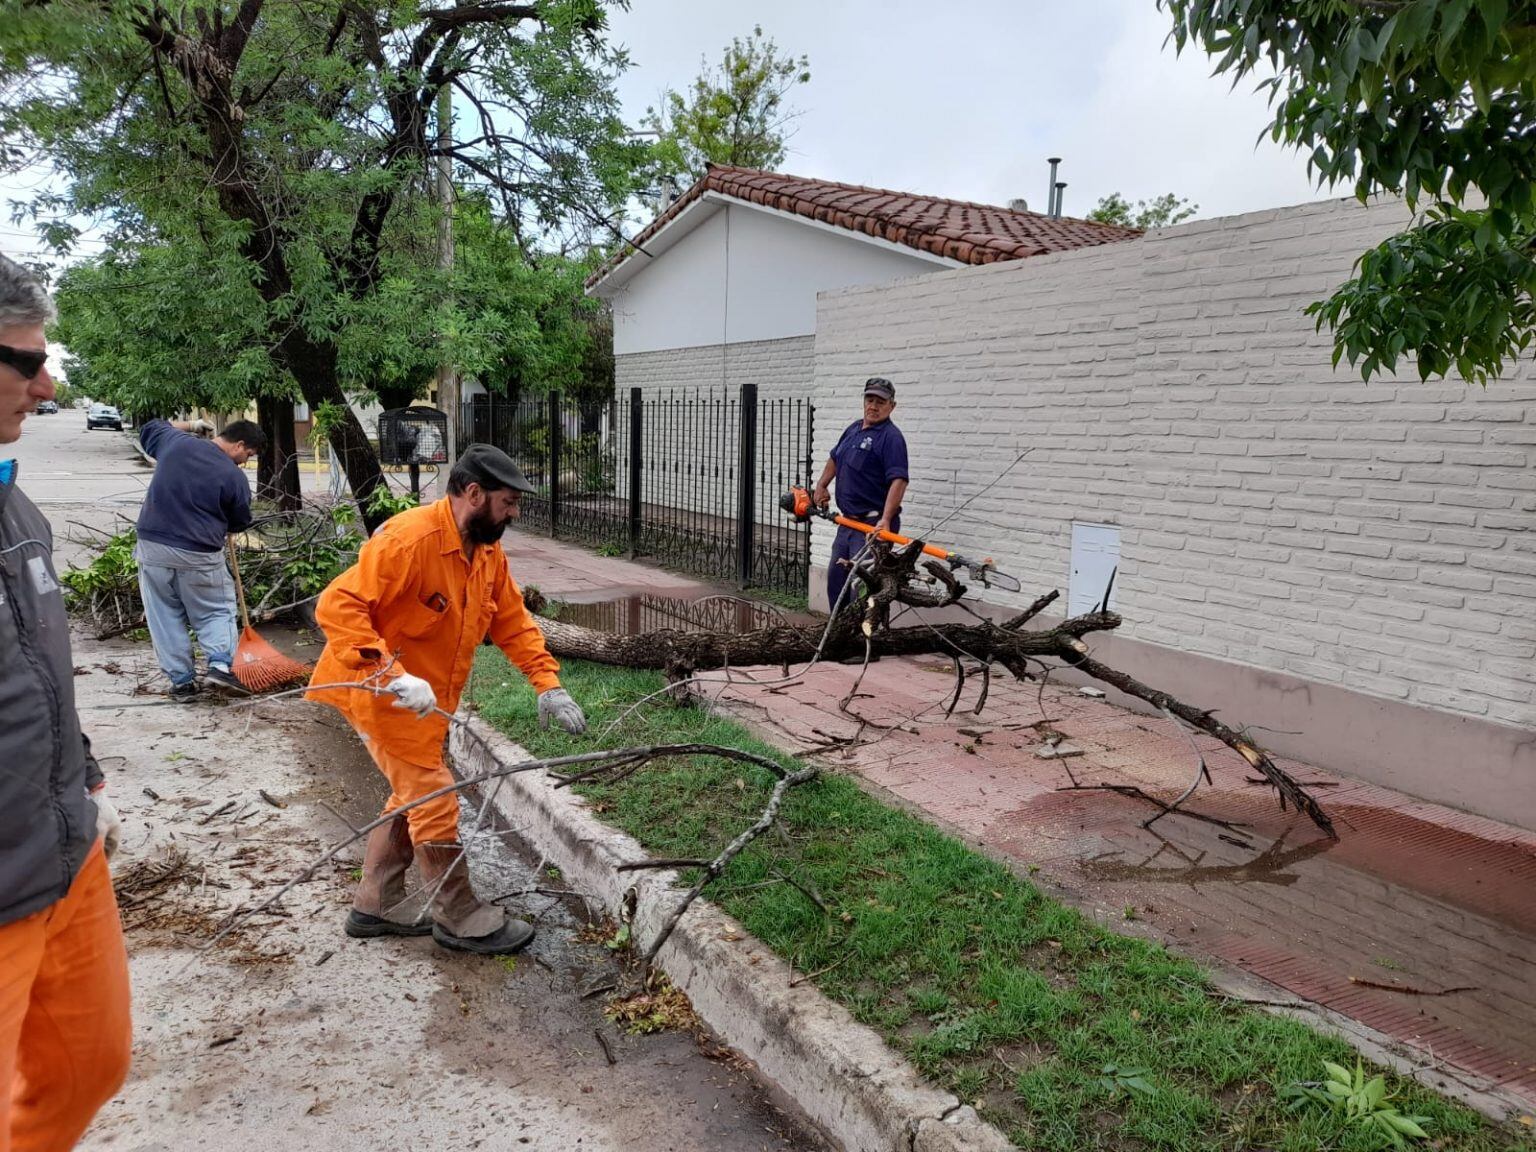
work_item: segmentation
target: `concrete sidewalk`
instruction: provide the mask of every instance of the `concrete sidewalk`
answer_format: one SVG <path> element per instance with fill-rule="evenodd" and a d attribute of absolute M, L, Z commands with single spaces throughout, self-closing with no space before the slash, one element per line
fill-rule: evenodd
<path fill-rule="evenodd" d="M 1177 814 L 1142 829 L 1154 807 L 1108 790 L 1061 791 L 1075 785 L 1127 785 L 1169 800 L 1184 790 L 1197 768 L 1190 737 L 1165 718 L 1137 714 L 1065 686 L 1025 684 L 995 675 L 984 712 L 973 715 L 980 684 L 972 679 L 952 717 L 943 716 L 955 682 L 947 658 L 887 659 L 870 667 L 846 712 L 839 706 L 860 673 L 854 666 L 818 666 L 789 686 L 750 688 L 738 670 L 716 690 L 720 703 L 779 745 L 794 751 L 843 737 L 857 743 L 831 755 L 832 762 L 983 850 L 1045 880 L 1066 899 L 1118 929 L 1153 936 L 1197 958 L 1236 968 L 1408 1046 L 1455 1083 L 1494 1090 L 1514 1105 L 1536 1104 L 1536 833 L 1475 817 L 1300 763 L 1280 761 L 1329 811 L 1341 835 L 1336 843 L 1321 836 L 1305 817 L 1279 810 L 1273 793 L 1237 755 L 1209 737 L 1193 736 L 1214 777 L 1187 802 L 1190 810 L 1242 826 L 1231 830 Z M 526 532 L 506 538 L 515 578 L 553 598 L 589 602 L 638 595 L 692 598 L 723 590 L 637 563 L 604 558 Z M 1051 732 L 1082 751 L 1067 759 L 1042 759 L 1036 752 Z M 758 678 L 780 680 L 777 668 Z"/>

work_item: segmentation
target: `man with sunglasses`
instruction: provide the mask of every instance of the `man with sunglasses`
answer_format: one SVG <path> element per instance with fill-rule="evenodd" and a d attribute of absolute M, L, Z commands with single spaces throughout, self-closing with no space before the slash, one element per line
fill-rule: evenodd
<path fill-rule="evenodd" d="M 116 848 L 121 826 L 76 715 L 68 624 L 53 564 L 51 526 L 17 486 L 17 462 L 0 458 L 0 1147 L 25 1150 L 70 1148 L 127 1076 L 131 1040 L 127 956 L 106 857 Z M 46 367 L 45 325 L 52 317 L 52 303 L 35 277 L 0 255 L 0 446 L 19 440 L 24 419 L 56 391 Z"/>

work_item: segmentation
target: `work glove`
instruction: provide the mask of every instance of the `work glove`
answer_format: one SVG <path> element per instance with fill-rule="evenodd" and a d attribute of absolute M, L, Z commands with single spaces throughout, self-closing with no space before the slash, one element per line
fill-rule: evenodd
<path fill-rule="evenodd" d="M 195 435 L 205 438 L 210 437 L 215 433 L 216 429 L 211 422 L 201 419 L 195 419 L 188 422 L 188 431 Z"/>
<path fill-rule="evenodd" d="M 433 688 L 428 682 L 407 672 L 402 672 L 398 677 L 389 683 L 387 690 L 399 698 L 394 705 L 415 712 L 418 716 L 424 718 L 436 708 L 437 702 Z"/>
<path fill-rule="evenodd" d="M 120 845 L 122 829 L 122 820 L 115 807 L 105 795 L 105 784 L 90 795 L 96 806 L 96 835 L 103 840 L 105 854 L 108 860 L 112 858 Z"/>
<path fill-rule="evenodd" d="M 551 719 L 568 734 L 579 735 L 586 731 L 586 719 L 582 710 L 566 690 L 561 687 L 545 691 L 538 696 L 538 716 L 540 730 L 547 730 Z"/>

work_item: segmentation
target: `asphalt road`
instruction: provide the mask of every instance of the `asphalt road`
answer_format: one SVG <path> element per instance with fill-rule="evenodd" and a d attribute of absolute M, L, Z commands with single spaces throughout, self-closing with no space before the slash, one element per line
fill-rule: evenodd
<path fill-rule="evenodd" d="M 108 430 L 86 431 L 84 410 L 66 410 L 54 415 L 32 415 L 24 422 L 20 441 L 0 449 L 0 456 L 14 457 L 20 465 L 18 484 L 49 518 L 55 530 L 55 563 L 62 568 L 82 557 L 89 534 L 81 528 L 109 529 L 122 517 L 131 523 L 136 514 L 153 471 L 136 452 L 129 436 Z"/>

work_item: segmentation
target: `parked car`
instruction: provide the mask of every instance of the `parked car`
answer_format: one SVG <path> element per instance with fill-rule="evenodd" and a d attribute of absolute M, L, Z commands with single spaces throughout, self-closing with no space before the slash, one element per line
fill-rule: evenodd
<path fill-rule="evenodd" d="M 115 406 L 97 403 L 88 408 L 86 426 L 88 431 L 98 428 L 108 428 L 121 431 L 123 424 L 120 412 Z"/>
<path fill-rule="evenodd" d="M 36 412 L 39 414 L 56 414 L 60 410 L 58 405 L 55 401 L 47 400 L 43 400 L 37 405 Z"/>

